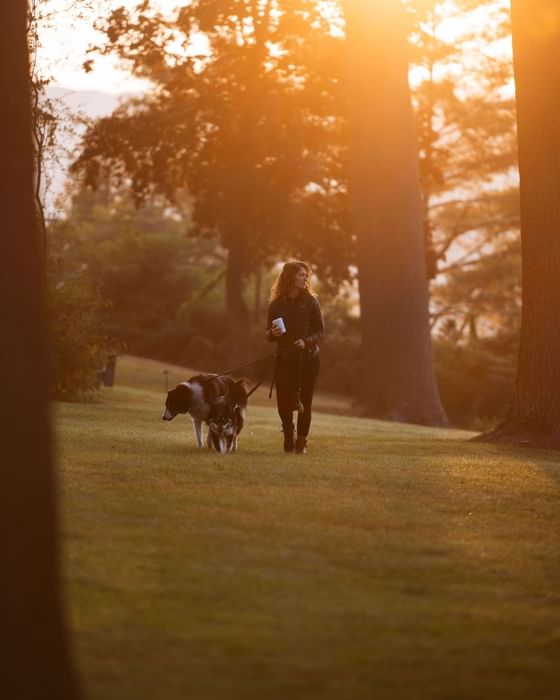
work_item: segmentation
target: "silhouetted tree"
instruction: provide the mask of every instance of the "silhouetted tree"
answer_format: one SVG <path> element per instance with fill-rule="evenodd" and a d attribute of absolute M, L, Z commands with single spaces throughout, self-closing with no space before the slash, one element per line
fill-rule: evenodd
<path fill-rule="evenodd" d="M 42 245 L 34 203 L 34 182 L 29 73 L 26 26 L 27 2 L 19 1 L 0 3 L 0 93 L 3 99 L 0 114 L 0 373 L 2 417 L 0 505 L 0 620 L 2 647 L 0 654 L 0 695 L 11 700 L 44 699 L 61 700 L 77 697 L 70 662 L 61 600 L 54 474 L 48 408 L 48 384 L 45 335 L 44 268 L 41 253 Z"/>
<path fill-rule="evenodd" d="M 363 389 L 369 412 L 378 418 L 433 425 L 442 425 L 447 422 L 434 377 L 428 306 L 428 291 L 424 247 L 424 220 L 421 200 L 417 140 L 408 79 L 408 54 L 404 10 L 400 2 L 346 0 L 346 11 L 351 96 L 352 164 L 352 194 L 354 230 L 356 237 L 359 272 L 363 349 Z"/>
<path fill-rule="evenodd" d="M 131 13 L 120 7 L 101 25 L 108 40 L 101 51 L 114 54 L 129 65 L 135 74 L 152 80 L 154 88 L 145 99 L 134 101 L 95 125 L 87 134 L 78 167 L 86 171 L 88 183 L 93 184 L 102 170 L 110 166 L 113 178 L 129 182 L 138 201 L 156 193 L 171 199 L 179 189 L 188 189 L 194 200 L 193 220 L 199 235 L 217 237 L 228 252 L 226 279 L 226 301 L 232 328 L 232 360 L 240 360 L 250 353 L 251 318 L 244 295 L 246 277 L 260 265 L 290 254 L 311 254 L 325 275 L 346 276 L 351 251 L 342 223 L 345 211 L 340 158 L 334 156 L 339 145 L 340 122 L 332 117 L 341 110 L 334 105 L 340 94 L 341 40 L 330 33 L 330 26 L 315 0 L 196 0 L 184 6 L 173 18 L 160 16 L 147 1 Z M 179 37 L 189 49 L 186 53 L 173 50 Z"/>
<path fill-rule="evenodd" d="M 560 189 L 560 6 L 556 0 L 512 0 L 512 17 L 515 77 L 517 101 L 521 212 L 522 266 L 523 270 L 522 319 L 518 371 L 512 407 L 502 424 L 483 438 L 490 441 L 512 442 L 542 446 L 560 447 Z"/>
<path fill-rule="evenodd" d="M 425 211 L 428 270 L 430 279 L 440 274 L 440 283 L 448 276 L 450 264 L 445 263 L 448 253 L 455 269 L 476 260 L 482 248 L 487 251 L 490 243 L 509 234 L 513 228 L 518 230 L 518 219 L 496 211 L 505 196 L 503 190 L 511 186 L 511 171 L 517 164 L 514 99 L 509 88 L 513 75 L 512 61 L 506 50 L 496 51 L 496 44 L 510 37 L 510 13 L 503 3 L 492 0 L 455 0 L 451 3 L 440 0 L 403 0 L 408 12 L 411 64 L 415 69 L 414 101 L 417 117 L 421 184 Z M 453 24 L 457 36 L 447 39 L 444 27 Z M 485 21 L 482 27 L 474 18 L 484 8 Z"/>

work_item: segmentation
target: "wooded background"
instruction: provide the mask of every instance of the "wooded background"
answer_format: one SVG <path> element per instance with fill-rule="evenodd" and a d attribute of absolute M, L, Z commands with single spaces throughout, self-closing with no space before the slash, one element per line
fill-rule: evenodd
<path fill-rule="evenodd" d="M 75 398 L 91 392 L 93 368 L 114 349 L 215 372 L 268 352 L 262 333 L 268 293 L 279 262 L 295 257 L 312 262 L 328 328 L 321 381 L 323 388 L 355 397 L 357 410 L 380 417 L 435 425 L 447 423 L 478 429 L 490 427 L 506 412 L 514 390 L 521 319 L 520 215 L 510 9 L 505 0 L 409 0 L 403 3 L 296 0 L 197 2 L 164 15 L 148 1 L 133 10 L 118 7 L 96 22 L 104 38 L 88 52 L 84 68 L 90 71 L 98 55 L 114 55 L 134 76 L 150 79 L 151 90 L 124 102 L 109 116 L 90 122 L 73 162 L 64 199 L 64 217 L 50 223 L 46 234 L 51 288 L 56 398 Z M 53 101 L 44 101 L 44 84 L 37 78 L 37 122 L 56 148 L 61 118 Z"/>

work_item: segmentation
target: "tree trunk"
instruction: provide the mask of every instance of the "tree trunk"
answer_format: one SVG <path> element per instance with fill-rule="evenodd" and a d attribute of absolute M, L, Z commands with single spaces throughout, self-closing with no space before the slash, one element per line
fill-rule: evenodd
<path fill-rule="evenodd" d="M 256 234 L 251 228 L 256 218 L 254 214 L 259 205 L 255 198 L 253 184 L 258 175 L 255 165 L 258 161 L 256 153 L 257 140 L 255 139 L 256 127 L 261 117 L 261 78 L 268 49 L 267 42 L 270 37 L 270 15 L 273 3 L 252 2 L 248 9 L 254 25 L 254 44 L 244 77 L 245 85 L 245 98 L 243 104 L 239 104 L 239 122 L 241 126 L 237 134 L 236 145 L 238 152 L 238 176 L 234 188 L 234 204 L 229 219 L 232 230 L 228 238 L 228 257 L 226 281 L 226 305 L 230 322 L 232 345 L 230 355 L 233 366 L 242 365 L 254 359 L 250 354 L 252 329 L 250 312 L 243 295 L 247 275 L 250 252 L 246 238 Z M 252 368 L 247 368 L 244 373 L 250 376 Z"/>
<path fill-rule="evenodd" d="M 368 413 L 378 418 L 429 425 L 445 425 L 447 421 L 439 396 L 434 374 L 428 307 L 428 288 L 424 244 L 424 231 L 420 185 L 417 140 L 408 79 L 407 41 L 403 8 L 400 3 L 383 0 L 346 0 L 346 10 L 350 82 L 352 145 L 352 180 L 353 222 L 358 254 L 362 327 L 363 385 Z"/>
<path fill-rule="evenodd" d="M 2 644 L 0 655 L 0 697 L 13 700 L 42 699 L 63 700 L 77 697 L 65 629 L 59 572 L 60 560 L 55 503 L 55 489 L 48 407 L 48 386 L 45 332 L 44 284 L 42 246 L 34 205 L 29 73 L 26 36 L 27 4 L 24 0 L 0 3 L 0 93 L 2 97 L 0 120 L 0 375 L 2 415 L 0 506 L 0 621 Z"/>
<path fill-rule="evenodd" d="M 560 149 L 560 3 L 556 0 L 512 0 L 514 63 L 517 98 L 523 282 L 522 302 L 523 306 L 518 371 L 512 406 L 502 424 L 481 439 L 488 441 L 517 443 L 560 448 Z"/>
<path fill-rule="evenodd" d="M 251 360 L 250 354 L 251 340 L 251 324 L 250 313 L 243 295 L 245 275 L 245 258 L 243 246 L 239 243 L 229 248 L 226 275 L 226 305 L 230 327 L 231 344 L 230 359 L 232 366 L 239 366 Z"/>

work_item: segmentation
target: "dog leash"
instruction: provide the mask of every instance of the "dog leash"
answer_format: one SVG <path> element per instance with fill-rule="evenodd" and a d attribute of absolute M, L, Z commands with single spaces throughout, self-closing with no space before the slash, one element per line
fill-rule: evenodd
<path fill-rule="evenodd" d="M 271 353 L 254 361 L 250 362 L 238 367 L 230 369 L 220 374 L 216 374 L 216 378 L 230 375 L 239 371 L 258 364 L 273 357 L 276 357 L 276 351 L 275 353 Z M 251 389 L 247 395 L 247 401 L 253 393 L 262 385 L 263 381 L 262 379 Z"/>
<path fill-rule="evenodd" d="M 243 369 L 253 366 L 271 358 L 276 356 L 276 353 L 272 353 L 268 355 L 260 358 L 256 360 L 235 368 L 230 369 L 222 373 L 216 375 L 217 379 L 219 377 L 226 376 L 230 374 L 235 373 Z"/>
<path fill-rule="evenodd" d="M 279 353 L 275 352 L 267 355 L 256 360 L 235 368 L 230 369 L 220 374 L 216 375 L 217 378 L 229 375 L 237 372 L 241 370 L 258 364 L 273 357 L 277 358 Z M 271 398 L 276 376 L 276 361 L 275 364 L 269 394 L 269 399 Z M 247 399 L 260 387 L 263 382 L 262 380 L 255 386 L 254 386 L 248 394 Z"/>
<path fill-rule="evenodd" d="M 215 376 L 217 378 L 229 375 L 258 364 L 273 357 L 276 359 L 275 365 L 269 392 L 269 399 L 271 398 L 276 378 L 277 362 L 279 354 L 278 352 L 274 352 L 258 359 L 235 368 L 232 368 Z M 262 385 L 263 381 L 262 380 L 257 384 L 255 385 L 247 395 L 247 399 Z M 298 391 L 298 412 L 303 410 Z M 299 351 L 297 350 L 291 350 L 283 352 L 286 354 L 291 354 Z"/>

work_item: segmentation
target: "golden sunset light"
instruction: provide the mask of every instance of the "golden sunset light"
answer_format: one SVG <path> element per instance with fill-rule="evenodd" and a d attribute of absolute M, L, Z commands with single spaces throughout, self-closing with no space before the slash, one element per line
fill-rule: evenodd
<path fill-rule="evenodd" d="M 112 93 L 135 92 L 148 89 L 147 83 L 132 76 L 114 60 L 102 57 L 96 57 L 94 70 L 86 75 L 83 69 L 83 62 L 88 58 L 87 49 L 99 41 L 101 35 L 93 29 L 97 19 L 120 7 L 132 10 L 138 6 L 138 0 L 99 0 L 90 7 L 86 2 L 76 11 L 76 4 L 65 0 L 48 0 L 49 12 L 53 14 L 54 21 L 46 24 L 41 37 L 42 46 L 38 56 L 41 69 L 53 78 L 54 83 L 63 87 L 78 90 L 100 90 Z M 432 25 L 428 28 L 436 39 L 451 44 L 464 34 L 472 34 L 468 44 L 477 44 L 477 35 L 482 34 L 489 21 L 489 10 L 486 3 L 481 3 L 481 7 L 472 12 L 459 11 L 454 0 L 438 3 L 418 2 L 419 7 L 435 5 Z M 323 14 L 334 22 L 343 21 L 338 0 L 319 0 L 317 4 Z M 171 16 L 180 4 L 166 0 L 152 0 L 151 6 Z M 509 56 L 511 48 L 507 39 L 496 44 L 500 54 Z M 411 67 L 411 81 L 416 82 L 422 81 L 422 71 Z M 491 4 L 505 12 L 508 6 L 507 0 L 497 0 Z M 478 45 L 483 53 L 490 50 L 484 38 L 479 38 Z"/>
<path fill-rule="evenodd" d="M 0 617 L 4 642 L 0 656 L 0 698 L 14 700 L 544 700 L 558 695 L 560 526 L 560 0 L 11 0 L 0 4 L 0 397 L 3 438 L 0 442 Z"/>

